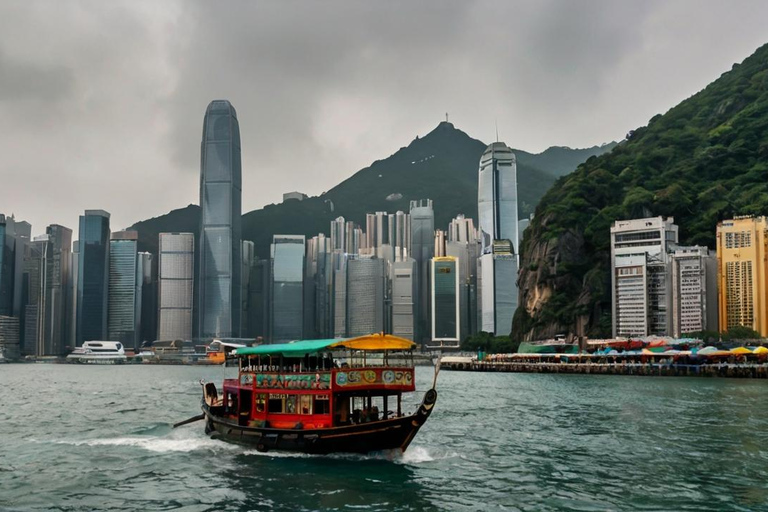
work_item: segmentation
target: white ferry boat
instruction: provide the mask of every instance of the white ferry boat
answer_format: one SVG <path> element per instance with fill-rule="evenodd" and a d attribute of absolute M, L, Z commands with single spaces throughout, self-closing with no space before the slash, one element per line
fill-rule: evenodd
<path fill-rule="evenodd" d="M 97 364 L 119 364 L 124 363 L 127 359 L 123 345 L 119 342 L 105 341 L 85 341 L 81 347 L 78 347 L 66 357 L 69 362 Z"/>

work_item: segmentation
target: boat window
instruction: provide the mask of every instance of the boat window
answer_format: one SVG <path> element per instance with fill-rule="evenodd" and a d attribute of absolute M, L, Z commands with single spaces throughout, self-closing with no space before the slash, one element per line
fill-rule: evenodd
<path fill-rule="evenodd" d="M 266 402 L 266 394 L 257 394 L 255 399 L 256 411 L 262 414 L 265 410 Z"/>
<path fill-rule="evenodd" d="M 284 399 L 285 395 L 270 394 L 268 402 L 268 413 L 283 413 L 284 403 Z"/>
<path fill-rule="evenodd" d="M 297 406 L 297 395 L 288 395 L 285 401 L 285 412 L 288 414 L 296 414 Z"/>
<path fill-rule="evenodd" d="M 308 414 L 306 415 L 312 414 L 312 395 L 300 395 L 300 413 L 303 414 Z"/>
<path fill-rule="evenodd" d="M 316 395 L 314 398 L 314 414 L 330 414 L 330 403 L 328 395 Z"/>

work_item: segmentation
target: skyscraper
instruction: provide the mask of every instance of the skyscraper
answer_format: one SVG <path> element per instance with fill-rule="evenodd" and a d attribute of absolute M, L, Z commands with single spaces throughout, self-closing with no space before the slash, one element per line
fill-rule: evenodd
<path fill-rule="evenodd" d="M 672 294 L 672 336 L 681 337 L 686 334 L 707 330 L 716 331 L 718 327 L 717 296 L 717 259 L 706 247 L 694 246 L 692 247 L 675 247 L 671 254 Z"/>
<path fill-rule="evenodd" d="M 434 213 L 431 199 L 410 202 L 411 237 L 411 257 L 416 261 L 417 271 L 417 295 L 416 324 L 415 341 L 420 342 L 427 341 L 430 333 L 429 322 L 429 263 L 434 254 Z"/>
<path fill-rule="evenodd" d="M 499 335 L 507 335 L 511 330 L 512 318 L 517 307 L 518 293 L 516 282 L 519 260 L 516 158 L 511 149 L 501 142 L 496 142 L 489 145 L 481 157 L 479 165 L 478 182 L 478 226 L 481 245 L 481 256 L 478 260 L 478 306 L 481 330 Z"/>
<path fill-rule="evenodd" d="M 239 337 L 241 312 L 241 158 L 239 125 L 234 107 L 227 100 L 217 100 L 210 103 L 205 114 L 201 147 L 201 159 L 200 204 L 202 209 L 200 238 L 198 310 L 199 320 L 198 334 L 201 338 L 226 337 Z"/>
<path fill-rule="evenodd" d="M 354 337 L 384 331 L 384 306 L 385 262 L 382 258 L 367 258 L 353 259 L 347 262 L 347 336 Z"/>
<path fill-rule="evenodd" d="M 159 233 L 159 313 L 157 339 L 162 340 L 191 340 L 193 335 L 193 292 L 194 270 L 194 233 Z"/>
<path fill-rule="evenodd" d="M 110 227 L 109 222 L 110 214 L 102 210 L 86 210 L 84 215 L 80 217 L 79 240 L 77 304 L 77 325 L 76 344 L 80 347 L 84 341 L 99 340 L 105 340 L 107 336 L 107 330 L 109 270 L 109 249 Z"/>
<path fill-rule="evenodd" d="M 128 349 L 137 349 L 140 345 L 141 286 L 143 282 L 143 267 L 140 273 L 138 261 L 138 233 L 134 231 L 118 231 L 111 234 L 109 257 L 108 328 L 108 340 L 121 342 Z"/>
<path fill-rule="evenodd" d="M 671 313 L 672 289 L 670 275 L 669 255 L 678 239 L 678 226 L 674 224 L 674 218 L 647 218 L 616 221 L 611 228 L 612 299 L 613 335 L 622 337 L 656 335 L 669 335 L 672 330 L 672 317 Z"/>
<path fill-rule="evenodd" d="M 45 287 L 45 303 L 42 309 L 42 322 L 44 346 L 47 353 L 57 355 L 65 353 L 67 348 L 73 348 L 74 342 L 69 335 L 70 316 L 71 306 L 68 292 L 71 288 L 71 262 L 72 230 L 66 227 L 54 224 L 47 227 L 46 232 L 48 242 Z"/>
<path fill-rule="evenodd" d="M 148 252 L 138 252 L 138 259 L 137 275 L 139 323 L 138 338 L 139 343 L 152 340 L 156 340 L 157 330 L 157 315 L 158 311 L 157 302 L 158 293 L 157 284 L 157 264 L 154 255 Z"/>
<path fill-rule="evenodd" d="M 388 237 L 389 243 L 392 247 L 393 253 L 393 261 L 406 261 L 410 256 L 411 226 L 410 219 L 410 215 L 398 210 L 395 214 L 389 214 L 388 227 L 389 232 Z"/>
<path fill-rule="evenodd" d="M 762 337 L 768 336 L 768 218 L 762 216 L 758 217 L 744 216 L 720 222 L 717 226 L 716 236 L 718 267 L 717 273 L 719 301 L 719 327 L 722 332 L 740 325 L 756 330 Z"/>
<path fill-rule="evenodd" d="M 483 253 L 491 253 L 493 240 L 508 240 L 513 244 L 512 253 L 518 256 L 518 211 L 516 157 L 510 148 L 502 142 L 496 142 L 489 145 L 481 157 L 479 167 L 478 194 L 478 207 L 479 227 L 482 244 Z"/>
<path fill-rule="evenodd" d="M 270 323 L 271 333 L 269 338 L 272 343 L 286 342 L 303 338 L 304 291 L 305 253 L 305 237 L 301 235 L 274 235 L 271 247 L 271 278 Z"/>
<path fill-rule="evenodd" d="M 457 258 L 450 256 L 446 257 L 435 257 L 430 261 L 431 279 L 431 341 L 442 347 L 458 348 L 461 339 L 460 292 L 460 284 L 458 262 Z"/>
<path fill-rule="evenodd" d="M 397 261 L 392 264 L 391 270 L 392 280 L 391 291 L 392 335 L 414 340 L 415 319 L 414 314 L 417 297 L 417 280 L 416 263 L 414 259 L 409 258 L 403 261 Z"/>

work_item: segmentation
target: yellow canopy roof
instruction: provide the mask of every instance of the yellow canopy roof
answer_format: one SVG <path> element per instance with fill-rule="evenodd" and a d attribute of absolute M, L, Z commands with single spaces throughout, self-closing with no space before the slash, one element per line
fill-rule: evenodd
<path fill-rule="evenodd" d="M 750 354 L 753 352 L 752 351 L 745 347 L 739 347 L 732 349 L 729 351 L 733 354 L 741 355 L 746 354 Z"/>
<path fill-rule="evenodd" d="M 414 348 L 416 344 L 410 340 L 387 334 L 377 333 L 339 341 L 328 348 L 346 348 L 354 350 L 367 350 L 371 351 L 380 350 L 409 350 Z"/>
<path fill-rule="evenodd" d="M 767 348 L 764 346 L 759 346 L 761 347 L 757 347 L 753 352 L 755 354 L 764 354 L 768 353 L 768 348 Z"/>

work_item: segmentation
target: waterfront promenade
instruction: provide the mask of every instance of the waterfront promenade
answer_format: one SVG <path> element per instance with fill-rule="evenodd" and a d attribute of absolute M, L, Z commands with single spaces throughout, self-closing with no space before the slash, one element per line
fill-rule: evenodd
<path fill-rule="evenodd" d="M 448 358 L 443 363 L 443 369 L 459 371 L 570 374 L 592 374 L 650 376 L 716 377 L 762 379 L 768 379 L 768 360 L 755 358 L 756 359 L 737 358 L 714 360 L 705 359 L 697 361 L 692 359 L 684 360 L 669 358 L 649 358 L 645 359 L 613 356 L 605 357 L 583 354 L 579 355 L 545 354 L 540 355 L 522 354 L 513 357 L 509 356 L 499 360 L 488 360 L 478 361 L 472 358 Z"/>

